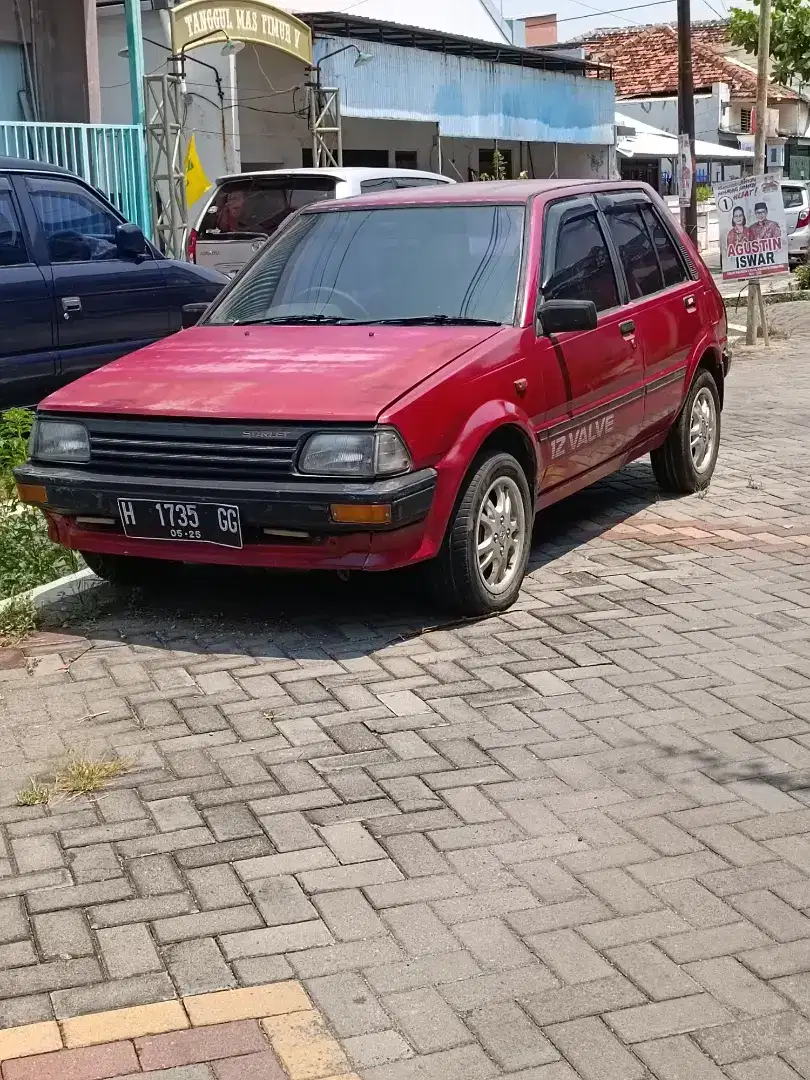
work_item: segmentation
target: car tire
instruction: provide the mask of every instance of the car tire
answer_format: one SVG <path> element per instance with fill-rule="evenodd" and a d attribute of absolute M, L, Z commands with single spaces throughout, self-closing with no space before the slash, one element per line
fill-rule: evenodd
<path fill-rule="evenodd" d="M 135 557 L 85 552 L 81 552 L 82 557 L 89 568 L 99 577 L 117 587 L 126 588 L 148 588 L 164 578 L 168 569 L 164 561 Z"/>
<path fill-rule="evenodd" d="M 511 454 L 496 452 L 479 457 L 474 464 L 457 501 L 440 553 L 430 567 L 434 590 L 443 605 L 464 616 L 484 615 L 506 610 L 517 599 L 526 570 L 530 552 L 533 521 L 533 501 L 525 471 Z M 489 534 L 492 544 L 487 552 L 480 549 Z"/>
<path fill-rule="evenodd" d="M 651 452 L 651 464 L 657 482 L 664 491 L 683 494 L 691 494 L 705 489 L 709 486 L 716 464 L 719 448 L 721 425 L 720 397 L 715 379 L 709 371 L 701 368 L 694 380 L 681 410 L 661 447 Z"/>

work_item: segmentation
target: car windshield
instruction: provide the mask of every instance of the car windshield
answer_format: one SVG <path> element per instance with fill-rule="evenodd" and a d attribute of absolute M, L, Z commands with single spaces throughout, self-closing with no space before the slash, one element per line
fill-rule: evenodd
<path fill-rule="evenodd" d="M 409 206 L 305 213 L 278 234 L 205 321 L 211 324 L 294 322 L 457 322 L 498 324 L 511 323 L 514 319 L 523 234 L 524 206 L 479 204 L 473 205 Z"/>
<path fill-rule="evenodd" d="M 247 239 L 271 235 L 288 216 L 305 205 L 333 197 L 337 183 L 334 177 L 305 175 L 304 176 L 267 176 L 241 177 L 226 181 L 219 186 L 201 221 L 198 239 L 209 242 L 220 240 Z"/>

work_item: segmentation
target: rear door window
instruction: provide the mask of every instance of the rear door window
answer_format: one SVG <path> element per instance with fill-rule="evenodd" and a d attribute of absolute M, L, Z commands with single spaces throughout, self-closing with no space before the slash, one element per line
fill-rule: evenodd
<path fill-rule="evenodd" d="M 335 197 L 336 179 L 326 176 L 259 176 L 230 179 L 219 186 L 203 217 L 198 236 L 204 241 L 252 239 L 273 234 L 287 217 L 302 207 L 311 203 Z"/>
<path fill-rule="evenodd" d="M 679 284 L 687 279 L 687 273 L 673 241 L 667 229 L 651 206 L 645 205 L 643 209 L 644 218 L 654 242 L 663 276 L 665 288 Z"/>
<path fill-rule="evenodd" d="M 390 177 L 375 178 L 362 181 L 360 185 L 361 193 L 372 193 L 387 190 L 393 190 L 396 186 L 396 182 L 394 178 Z"/>
<path fill-rule="evenodd" d="M 8 183 L 0 178 L 0 267 L 7 267 L 27 264 L 29 260 L 20 223 Z"/>
<path fill-rule="evenodd" d="M 609 229 L 625 273 L 630 300 L 638 299 L 659 291 L 663 288 L 663 282 L 656 252 L 638 206 L 629 207 L 622 209 L 609 209 L 606 214 Z"/>
<path fill-rule="evenodd" d="M 546 301 L 559 299 L 592 300 L 599 312 L 619 305 L 618 290 L 610 254 L 595 211 L 567 218 L 558 229 L 552 273 L 542 292 Z"/>

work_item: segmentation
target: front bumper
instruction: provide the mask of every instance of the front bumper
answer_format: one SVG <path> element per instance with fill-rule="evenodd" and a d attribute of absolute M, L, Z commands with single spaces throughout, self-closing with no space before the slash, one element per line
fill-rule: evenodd
<path fill-rule="evenodd" d="M 419 550 L 425 521 L 432 506 L 437 480 L 435 469 L 425 469 L 404 476 L 371 482 L 297 479 L 269 482 L 180 479 L 97 473 L 85 469 L 29 463 L 14 470 L 18 484 L 45 488 L 45 501 L 36 503 L 46 514 L 52 539 L 67 547 L 94 552 L 211 563 L 308 568 L 386 569 L 409 563 Z M 236 550 L 195 542 L 136 539 L 124 535 L 118 508 L 118 498 L 129 498 L 233 504 L 239 507 L 245 547 Z M 391 524 L 377 525 L 339 524 L 332 520 L 330 508 L 334 504 L 391 506 Z"/>

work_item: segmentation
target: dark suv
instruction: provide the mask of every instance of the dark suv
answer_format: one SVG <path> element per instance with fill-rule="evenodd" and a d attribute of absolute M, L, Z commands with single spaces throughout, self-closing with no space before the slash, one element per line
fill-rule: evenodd
<path fill-rule="evenodd" d="M 108 362 L 180 329 L 183 304 L 214 300 L 227 279 L 215 271 L 166 258 L 98 192 L 64 169 L 39 162 L 0 157 L 0 408 L 34 404 L 60 386 Z"/>

